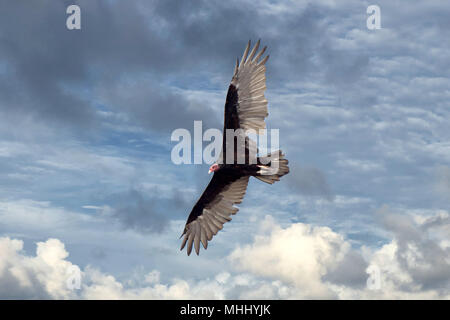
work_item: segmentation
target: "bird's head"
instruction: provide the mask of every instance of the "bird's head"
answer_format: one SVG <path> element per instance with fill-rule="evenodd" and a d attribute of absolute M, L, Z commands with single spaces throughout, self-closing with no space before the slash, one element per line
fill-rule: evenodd
<path fill-rule="evenodd" d="M 216 171 L 220 168 L 218 164 L 216 163 L 214 163 L 209 169 L 208 174 L 212 173 L 210 172 L 214 172 Z"/>

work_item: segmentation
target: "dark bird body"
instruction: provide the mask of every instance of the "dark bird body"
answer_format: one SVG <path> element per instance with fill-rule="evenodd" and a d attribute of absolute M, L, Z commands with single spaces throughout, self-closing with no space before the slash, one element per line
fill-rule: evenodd
<path fill-rule="evenodd" d="M 268 59 L 269 55 L 259 61 L 266 48 L 257 53 L 259 46 L 259 40 L 253 49 L 249 54 L 250 41 L 244 52 L 241 62 L 237 61 L 233 77 L 227 93 L 224 115 L 224 128 L 222 152 L 217 162 L 211 166 L 210 172 L 214 172 L 212 179 L 190 213 L 183 232 L 184 237 L 181 247 L 181 251 L 187 243 L 187 255 L 191 254 L 193 244 L 198 255 L 201 242 L 206 250 L 209 241 L 222 229 L 224 223 L 231 221 L 231 216 L 240 210 L 233 205 L 241 203 L 245 194 L 249 179 L 252 176 L 264 182 L 271 184 L 289 172 L 288 161 L 280 151 L 276 151 L 265 157 L 256 157 L 257 150 L 256 145 L 247 135 L 248 130 L 258 133 L 258 131 L 265 128 L 264 118 L 268 116 L 267 101 L 264 96 L 265 87 L 265 64 Z M 229 140 L 225 131 L 229 129 L 239 132 Z M 227 152 L 232 153 L 231 162 L 227 161 Z"/>

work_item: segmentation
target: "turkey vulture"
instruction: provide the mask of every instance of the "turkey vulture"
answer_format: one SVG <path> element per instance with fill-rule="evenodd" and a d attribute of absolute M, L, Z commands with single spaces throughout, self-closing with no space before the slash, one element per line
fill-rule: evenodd
<path fill-rule="evenodd" d="M 265 64 L 270 56 L 266 55 L 261 61 L 260 59 L 267 47 L 258 52 L 260 41 L 258 41 L 249 54 L 250 40 L 239 63 L 238 59 L 227 95 L 225 105 L 222 150 L 217 162 L 210 167 L 209 173 L 214 172 L 212 179 L 192 210 L 188 218 L 183 233 L 184 237 L 180 251 L 187 245 L 187 254 L 190 255 L 193 245 L 198 256 L 201 243 L 206 250 L 209 241 L 222 229 L 224 223 L 231 221 L 231 215 L 237 213 L 238 209 L 233 205 L 241 203 L 245 194 L 250 177 L 252 176 L 266 183 L 272 184 L 282 176 L 289 172 L 288 162 L 280 150 L 276 151 L 265 157 L 255 157 L 255 161 L 251 161 L 250 154 L 251 150 L 256 150 L 255 143 L 247 136 L 248 129 L 257 131 L 265 128 L 264 118 L 268 115 L 267 106 L 267 101 L 264 96 L 265 86 Z M 233 149 L 229 150 L 225 132 L 229 128 L 243 133 L 243 140 L 239 140 L 239 134 L 233 138 Z M 238 141 L 244 141 L 245 147 L 245 158 L 243 162 L 236 161 L 238 157 Z M 227 151 L 232 153 L 233 163 L 228 162 Z"/>

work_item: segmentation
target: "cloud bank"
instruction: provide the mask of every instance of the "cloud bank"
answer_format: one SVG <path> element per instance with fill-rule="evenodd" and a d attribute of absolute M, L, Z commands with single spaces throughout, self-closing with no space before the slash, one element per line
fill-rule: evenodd
<path fill-rule="evenodd" d="M 430 227 L 430 220 L 419 223 L 412 223 L 405 227 L 395 228 L 395 238 L 390 242 L 378 249 L 362 248 L 356 251 L 343 236 L 326 227 L 314 227 L 300 222 L 283 227 L 269 215 L 260 223 L 258 233 L 250 244 L 235 248 L 226 259 L 229 270 L 216 274 L 213 278 L 193 279 L 172 278 L 165 282 L 161 280 L 161 270 L 138 270 L 133 278 L 120 280 L 91 266 L 81 269 L 68 260 L 69 255 L 60 239 L 49 239 L 44 242 L 38 242 L 35 255 L 30 256 L 23 253 L 23 241 L 9 238 L 0 238 L 0 297 L 4 299 L 12 298 L 49 299 L 248 299 L 316 299 L 380 298 L 411 299 L 415 298 L 436 299 L 450 299 L 449 285 L 450 272 L 449 244 L 437 240 L 424 240 L 425 236 L 415 236 L 419 232 Z M 429 247 L 447 252 L 446 258 L 430 264 Z M 70 278 L 78 271 L 81 279 L 79 288 L 70 287 Z M 376 276 L 379 287 L 367 287 L 367 278 Z M 445 213 L 436 218 L 449 219 L 449 214 Z M 358 260 L 363 262 L 359 265 L 351 265 Z M 376 270 L 375 275 L 368 275 L 372 269 Z M 394 227 L 395 222 L 388 222 Z"/>

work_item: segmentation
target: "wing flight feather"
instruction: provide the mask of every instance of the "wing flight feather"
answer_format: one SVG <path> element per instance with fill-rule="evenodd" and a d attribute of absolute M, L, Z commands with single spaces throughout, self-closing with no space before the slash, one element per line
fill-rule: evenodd
<path fill-rule="evenodd" d="M 222 229 L 225 223 L 231 221 L 231 216 L 237 213 L 239 209 L 233 205 L 242 202 L 245 195 L 250 176 L 242 176 L 226 184 L 217 194 L 210 198 L 206 203 L 201 200 L 205 195 L 208 196 L 208 188 L 218 187 L 220 183 L 210 183 L 199 201 L 201 208 L 194 207 L 193 211 L 189 217 L 183 233 L 184 236 L 180 250 L 182 250 L 187 244 L 187 254 L 190 255 L 193 246 L 198 256 L 200 248 L 200 242 L 206 250 L 209 241 Z M 196 209 L 200 211 L 197 216 L 191 217 L 196 214 Z M 214 174 L 220 176 L 220 172 Z"/>

